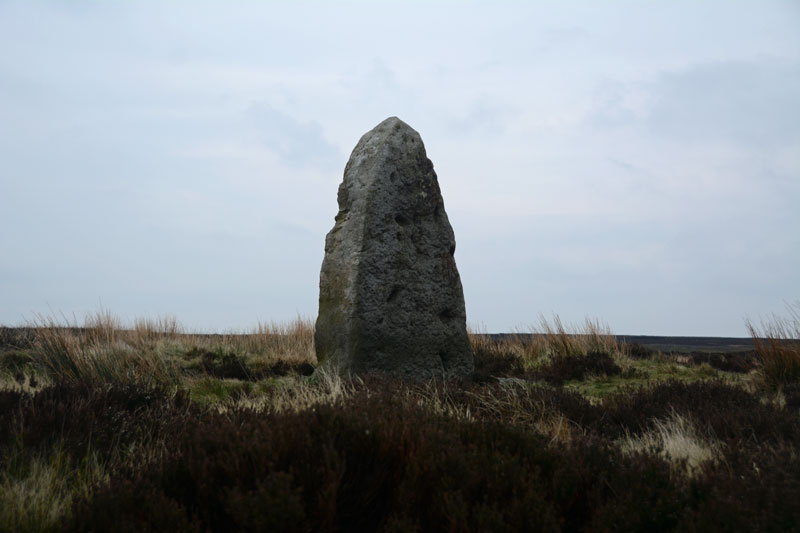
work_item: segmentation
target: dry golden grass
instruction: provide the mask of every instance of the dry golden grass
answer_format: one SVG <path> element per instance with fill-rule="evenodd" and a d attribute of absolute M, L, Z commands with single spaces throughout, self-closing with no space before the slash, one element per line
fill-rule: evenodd
<path fill-rule="evenodd" d="M 108 312 L 102 311 L 87 318 L 84 327 L 79 327 L 74 323 L 57 322 L 55 318 L 39 316 L 32 326 L 35 330 L 34 350 L 37 362 L 53 380 L 71 382 L 90 380 L 112 383 L 135 381 L 146 383 L 175 383 L 179 376 L 177 367 L 173 361 L 154 352 L 137 349 L 125 341 L 120 321 Z"/>
<path fill-rule="evenodd" d="M 127 327 L 119 318 L 104 309 L 86 317 L 82 326 L 74 319 L 52 317 L 39 315 L 30 326 L 34 332 L 33 355 L 35 360 L 50 378 L 57 381 L 79 381 L 87 379 L 108 382 L 132 381 L 175 384 L 181 379 L 181 370 L 187 363 L 190 353 L 233 353 L 254 367 L 270 365 L 280 361 L 291 364 L 316 363 L 313 341 L 314 324 L 311 320 L 300 317 L 286 324 L 277 323 L 259 324 L 252 330 L 242 333 L 228 333 L 217 335 L 186 333 L 175 317 L 159 317 L 155 319 L 136 319 L 131 327 Z"/>
<path fill-rule="evenodd" d="M 200 367 L 204 354 L 235 354 L 249 369 L 257 372 L 279 363 L 316 366 L 313 320 L 299 316 L 289 323 L 260 323 L 250 330 L 217 334 L 188 333 L 173 315 L 152 319 L 136 318 L 130 326 L 105 309 L 90 314 L 81 325 L 74 319 L 39 316 L 30 326 L 34 333 L 34 355 L 39 365 L 53 381 L 77 381 L 88 379 L 110 382 L 129 381 L 177 384 L 186 369 Z M 554 357 L 583 355 L 593 352 L 604 352 L 621 359 L 624 351 L 607 327 L 588 319 L 580 327 L 566 327 L 556 315 L 550 322 L 541 316 L 539 327 L 530 328 L 530 333 L 512 335 L 499 340 L 491 339 L 485 333 L 470 332 L 470 340 L 476 352 L 516 357 L 521 369 L 535 368 Z"/>
<path fill-rule="evenodd" d="M 54 452 L 51 457 L 34 459 L 16 467 L 6 467 L 0 474 L 0 531 L 26 532 L 59 531 L 70 514 L 73 498 L 89 493 L 94 484 L 108 482 L 108 475 L 92 453 L 88 454 L 78 470 L 69 465 L 68 459 L 62 452 Z"/>
<path fill-rule="evenodd" d="M 533 369 L 549 362 L 555 357 L 567 357 L 584 356 L 591 353 L 606 353 L 621 363 L 627 360 L 625 346 L 619 344 L 615 336 L 608 326 L 600 323 L 600 321 L 587 318 L 583 324 L 577 326 L 569 325 L 565 326 L 557 314 L 549 322 L 542 314 L 538 325 L 529 327 L 527 331 L 518 331 L 514 334 L 497 339 L 492 338 L 479 328 L 469 327 L 468 331 L 473 353 L 506 357 L 510 354 L 516 357 L 519 364 L 525 370 Z"/>
<path fill-rule="evenodd" d="M 554 316 L 551 323 L 542 314 L 538 329 L 533 329 L 533 333 L 542 335 L 545 346 L 545 353 L 551 356 L 565 356 L 584 355 L 594 352 L 613 354 L 620 354 L 621 350 L 615 336 L 608 326 L 601 323 L 597 320 L 587 318 L 582 326 L 565 327 L 558 315 Z"/>
<path fill-rule="evenodd" d="M 283 361 L 291 363 L 308 363 L 316 365 L 317 361 L 314 346 L 314 321 L 310 319 L 299 316 L 290 322 L 286 323 L 271 322 L 267 323 L 259 323 L 253 330 L 238 334 L 224 335 L 222 342 L 230 347 L 233 352 L 249 354 L 263 361 Z"/>
<path fill-rule="evenodd" d="M 166 317 L 146 318 L 136 318 L 133 323 L 133 330 L 124 331 L 125 342 L 138 349 L 155 350 L 160 346 L 166 343 L 173 342 L 183 333 L 183 329 L 177 320 L 174 316 L 164 316 Z"/>
<path fill-rule="evenodd" d="M 473 417 L 469 407 L 461 404 L 453 399 L 451 388 L 452 385 L 446 381 L 431 380 L 420 385 L 405 388 L 405 397 L 410 403 L 415 404 L 423 408 L 428 412 L 447 417 L 463 421 L 472 421 Z"/>
<path fill-rule="evenodd" d="M 650 431 L 638 436 L 628 436 L 619 443 L 623 451 L 628 453 L 643 452 L 655 453 L 670 461 L 677 473 L 695 475 L 704 462 L 711 461 L 718 461 L 722 456 L 720 447 L 709 438 L 703 436 L 689 419 L 674 412 L 667 419 L 654 421 L 654 428 Z"/>
<path fill-rule="evenodd" d="M 298 412 L 308 409 L 320 404 L 335 405 L 340 403 L 354 392 L 359 385 L 363 389 L 363 382 L 358 378 L 344 378 L 327 368 L 320 368 L 311 379 L 307 378 L 287 378 L 268 385 L 269 393 L 243 397 L 223 402 L 214 407 L 222 413 L 233 408 L 243 408 L 250 409 L 260 412 L 281 413 L 286 412 Z"/>
<path fill-rule="evenodd" d="M 800 382 L 800 301 L 787 305 L 788 317 L 782 317 L 774 314 L 770 320 L 764 321 L 758 327 L 747 319 L 746 324 L 755 344 L 756 351 L 760 360 L 760 373 L 764 384 L 770 387 L 779 387 Z"/>
<path fill-rule="evenodd" d="M 0 373 L 0 391 L 13 391 L 27 393 L 33 393 L 44 387 L 52 384 L 52 382 L 48 377 L 19 374 L 15 377 L 5 373 Z"/>

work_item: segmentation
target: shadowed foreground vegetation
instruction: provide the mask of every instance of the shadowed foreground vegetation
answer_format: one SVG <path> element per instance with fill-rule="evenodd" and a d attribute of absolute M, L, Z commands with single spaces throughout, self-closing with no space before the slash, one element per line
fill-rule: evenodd
<path fill-rule="evenodd" d="M 800 525 L 800 387 L 792 366 L 800 359 L 796 322 L 779 322 L 784 329 L 752 328 L 758 353 L 696 357 L 648 351 L 645 347 L 621 344 L 603 326 L 591 321 L 576 330 L 543 319 L 535 334 L 503 337 L 471 333 L 477 371 L 472 381 L 407 383 L 379 376 L 348 378 L 314 371 L 313 324 L 301 318 L 289 325 L 262 325 L 250 332 L 224 335 L 187 335 L 173 318 L 138 322 L 127 328 L 105 311 L 80 326 L 41 318 L 29 328 L 0 328 L 0 530 L 156 531 L 362 531 L 793 530 Z"/>

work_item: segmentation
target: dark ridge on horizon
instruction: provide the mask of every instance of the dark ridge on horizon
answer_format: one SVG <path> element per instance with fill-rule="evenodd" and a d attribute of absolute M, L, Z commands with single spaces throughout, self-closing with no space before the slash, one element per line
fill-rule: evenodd
<path fill-rule="evenodd" d="M 614 335 L 618 343 L 637 344 L 651 349 L 663 351 L 701 351 L 705 350 L 724 351 L 748 351 L 756 349 L 752 337 L 708 337 L 674 336 L 630 335 Z M 503 340 L 511 338 L 531 338 L 541 335 L 536 333 L 492 333 L 487 335 L 494 340 Z"/>

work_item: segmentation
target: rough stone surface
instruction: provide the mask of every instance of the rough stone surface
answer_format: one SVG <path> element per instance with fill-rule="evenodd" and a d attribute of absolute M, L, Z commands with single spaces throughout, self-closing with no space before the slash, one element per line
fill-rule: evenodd
<path fill-rule="evenodd" d="M 391 116 L 362 137 L 351 154 L 338 193 L 339 210 L 333 229 L 327 234 L 320 278 L 319 314 L 316 324 L 315 342 L 318 361 L 346 373 L 382 372 L 408 379 L 465 376 L 473 371 L 473 359 L 466 331 L 466 315 L 462 286 L 454 258 L 455 237 L 445 211 L 436 175 L 418 133 L 398 118 Z"/>

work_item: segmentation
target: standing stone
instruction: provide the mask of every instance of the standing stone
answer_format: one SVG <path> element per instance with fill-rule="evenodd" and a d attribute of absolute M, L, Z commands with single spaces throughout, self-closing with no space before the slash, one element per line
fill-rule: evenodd
<path fill-rule="evenodd" d="M 436 175 L 418 133 L 395 116 L 383 121 L 359 140 L 348 161 L 338 193 L 339 210 L 334 226 L 327 236 L 320 278 L 319 316 L 316 323 L 315 342 L 318 361 L 346 373 L 382 372 L 408 379 L 466 376 L 473 371 L 474 365 L 466 329 L 466 315 L 462 286 L 454 258 L 455 238 L 445 210 Z"/>

